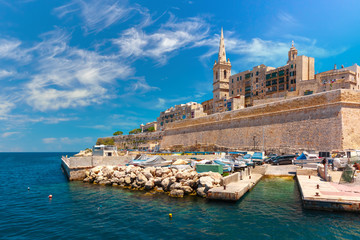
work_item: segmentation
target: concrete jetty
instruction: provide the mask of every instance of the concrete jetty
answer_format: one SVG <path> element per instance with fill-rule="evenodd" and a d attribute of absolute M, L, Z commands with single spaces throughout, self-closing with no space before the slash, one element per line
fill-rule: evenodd
<path fill-rule="evenodd" d="M 231 175 L 224 177 L 220 187 L 216 187 L 209 190 L 207 194 L 207 198 L 216 200 L 235 201 L 239 200 L 244 194 L 250 190 L 259 182 L 263 175 L 261 174 L 253 174 L 244 176 L 244 173 L 237 172 Z"/>
<path fill-rule="evenodd" d="M 328 182 L 324 181 L 321 177 L 310 173 L 305 174 L 299 170 L 296 176 L 298 183 L 304 208 L 309 209 L 324 210 L 337 211 L 341 211 L 360 212 L 360 186 L 351 184 L 340 184 L 336 182 Z"/>

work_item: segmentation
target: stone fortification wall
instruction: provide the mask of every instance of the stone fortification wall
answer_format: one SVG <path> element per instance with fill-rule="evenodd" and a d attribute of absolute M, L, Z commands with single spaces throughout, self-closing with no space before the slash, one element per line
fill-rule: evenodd
<path fill-rule="evenodd" d="M 216 114 L 201 118 L 171 123 L 165 131 L 161 145 L 162 150 L 175 148 L 184 150 L 191 149 L 207 150 L 214 147 L 222 149 L 263 150 L 281 153 L 287 153 L 305 150 L 314 150 L 321 151 L 342 150 L 346 145 L 355 148 L 360 148 L 359 140 L 354 142 L 352 138 L 359 138 L 360 128 L 351 127 L 351 121 L 356 121 L 359 125 L 359 119 L 356 115 L 360 108 L 360 93 L 352 90 L 336 90 L 327 92 L 285 100 L 277 102 L 234 111 Z"/>
<path fill-rule="evenodd" d="M 163 135 L 163 131 L 159 131 L 155 132 L 149 132 L 130 135 L 125 135 L 115 136 L 100 138 L 98 139 L 107 139 L 111 138 L 114 139 L 115 145 L 120 149 L 132 149 L 137 148 L 141 146 L 153 144 L 158 144 L 161 140 Z"/>

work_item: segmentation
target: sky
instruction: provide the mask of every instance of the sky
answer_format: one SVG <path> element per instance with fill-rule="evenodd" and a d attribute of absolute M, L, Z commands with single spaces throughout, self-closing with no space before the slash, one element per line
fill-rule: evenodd
<path fill-rule="evenodd" d="M 260 64 L 276 67 L 285 65 L 292 39 L 300 55 L 315 57 L 315 73 L 332 69 L 335 64 L 346 67 L 360 62 L 360 31 L 355 27 L 360 25 L 360 1 L 297 1 L 258 1 L 220 1 L 150 0 L 136 1 L 102 0 L 0 0 L 0 152 L 42 152 L 77 151 L 94 145 L 98 137 L 111 136 L 113 132 L 120 130 L 126 133 L 144 123 L 155 121 L 161 112 L 172 106 L 193 101 L 200 103 L 212 98 L 212 67 L 217 56 L 221 26 L 224 30 L 226 53 L 232 64 L 232 75 Z"/>

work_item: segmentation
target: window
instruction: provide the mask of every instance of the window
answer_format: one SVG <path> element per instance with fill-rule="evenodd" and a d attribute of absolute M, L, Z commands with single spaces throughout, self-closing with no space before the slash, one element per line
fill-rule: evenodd
<path fill-rule="evenodd" d="M 218 72 L 216 70 L 216 79 L 218 79 Z"/>
<path fill-rule="evenodd" d="M 277 91 L 277 86 L 273 86 L 272 89 L 272 91 Z"/>
<path fill-rule="evenodd" d="M 293 68 L 293 64 L 292 63 L 291 68 Z"/>
<path fill-rule="evenodd" d="M 276 80 L 272 80 L 272 85 L 277 84 L 277 80 L 275 79 Z"/>
<path fill-rule="evenodd" d="M 258 70 L 256 73 L 256 76 L 260 75 L 259 74 Z"/>
<path fill-rule="evenodd" d="M 234 79 L 232 79 L 232 83 L 234 83 Z"/>
<path fill-rule="evenodd" d="M 256 83 L 258 83 L 258 78 L 256 78 Z"/>
<path fill-rule="evenodd" d="M 279 83 L 283 83 L 284 81 L 284 77 L 280 78 L 279 79 Z"/>
<path fill-rule="evenodd" d="M 279 90 L 284 90 L 284 85 L 282 84 L 283 85 L 279 85 Z"/>
<path fill-rule="evenodd" d="M 233 95 L 233 90 L 232 93 Z"/>
<path fill-rule="evenodd" d="M 267 81 L 266 84 L 266 86 L 270 86 L 271 85 L 271 81 Z"/>
<path fill-rule="evenodd" d="M 280 70 L 282 71 L 279 71 L 279 76 L 283 76 L 284 74 L 284 70 Z"/>
<path fill-rule="evenodd" d="M 245 79 L 246 79 L 250 78 L 251 74 L 249 73 L 245 75 Z"/>
<path fill-rule="evenodd" d="M 266 79 L 270 79 L 271 78 L 271 74 L 266 74 Z"/>
<path fill-rule="evenodd" d="M 242 80 L 242 76 L 240 76 L 240 80 Z"/>
<path fill-rule="evenodd" d="M 224 78 L 228 77 L 226 75 L 226 70 L 224 70 Z"/>
<path fill-rule="evenodd" d="M 239 77 L 237 77 L 237 81 L 239 81 Z"/>

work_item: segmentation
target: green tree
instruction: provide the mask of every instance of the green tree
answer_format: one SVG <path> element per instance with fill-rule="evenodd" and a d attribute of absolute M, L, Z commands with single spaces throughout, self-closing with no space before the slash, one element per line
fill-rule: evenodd
<path fill-rule="evenodd" d="M 121 135 L 123 135 L 123 132 L 121 131 L 117 131 L 113 133 L 114 136 Z"/>
<path fill-rule="evenodd" d="M 134 129 L 129 132 L 129 134 L 136 134 L 141 133 L 141 129 L 139 128 L 135 129 Z"/>
<path fill-rule="evenodd" d="M 155 130 L 156 129 L 152 126 L 153 127 L 150 127 L 145 131 L 150 132 L 154 132 Z"/>
<path fill-rule="evenodd" d="M 96 143 L 96 145 L 114 145 L 115 143 L 114 139 L 112 138 L 104 138 L 106 139 L 102 138 L 99 138 Z"/>

